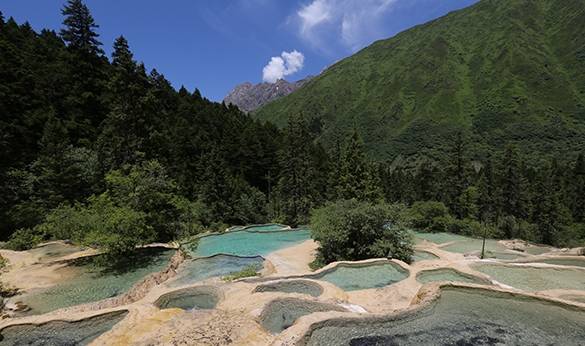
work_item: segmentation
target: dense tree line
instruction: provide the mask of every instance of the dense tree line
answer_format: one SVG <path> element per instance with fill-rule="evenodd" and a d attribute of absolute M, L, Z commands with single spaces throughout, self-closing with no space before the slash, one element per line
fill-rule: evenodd
<path fill-rule="evenodd" d="M 28 23 L 19 25 L 12 18 L 0 20 L 0 229 L 5 240 L 16 230 L 32 239 L 54 236 L 43 231 L 64 228 L 65 217 L 57 216 L 74 212 L 96 215 L 119 215 L 118 223 L 108 229 L 121 229 L 126 221 L 145 240 L 168 240 L 179 235 L 177 222 L 194 231 L 219 223 L 243 223 L 264 221 L 267 217 L 266 206 L 270 182 L 277 178 L 279 170 L 280 131 L 272 125 L 255 121 L 235 108 L 212 102 L 202 97 L 199 91 L 175 90 L 157 70 L 147 71 L 142 63 L 136 61 L 125 38 L 121 36 L 114 42 L 111 60 L 104 55 L 94 21 L 87 7 L 80 0 L 70 0 L 63 10 L 63 30 L 59 33 L 47 30 L 36 33 Z M 78 229 L 107 228 L 85 224 Z M 99 237 L 93 236 L 85 239 L 94 243 Z M 75 237 L 74 233 L 58 235 Z"/>
<path fill-rule="evenodd" d="M 336 144 L 328 152 L 315 143 L 309 117 L 292 113 L 284 130 L 254 120 L 234 107 L 206 100 L 199 91 L 177 90 L 156 70 L 149 71 L 133 57 L 128 41 L 122 35 L 114 42 L 111 60 L 104 55 L 92 14 L 80 0 L 69 0 L 63 11 L 64 27 L 60 33 L 44 30 L 37 34 L 27 23 L 21 25 L 0 15 L 0 228 L 3 240 L 11 237 L 13 248 L 24 248 L 47 238 L 66 238 L 120 252 L 144 243 L 187 237 L 207 229 L 221 229 L 227 224 L 279 221 L 295 226 L 308 223 L 311 211 L 329 202 L 355 200 L 366 204 L 366 211 L 382 202 L 410 205 L 411 224 L 420 229 L 521 238 L 557 245 L 576 245 L 585 243 L 585 158 L 560 158 L 545 165 L 526 161 L 513 146 L 487 157 L 475 158 L 464 135 L 454 136 L 449 150 L 439 157 L 419 158 L 417 165 L 401 166 L 399 158 L 390 162 L 372 162 L 367 156 L 359 132 L 340 133 Z M 386 252 L 389 246 L 384 245 L 372 250 Z M 341 210 L 354 204 L 340 202 Z M 327 220 L 326 212 L 319 219 Z"/>

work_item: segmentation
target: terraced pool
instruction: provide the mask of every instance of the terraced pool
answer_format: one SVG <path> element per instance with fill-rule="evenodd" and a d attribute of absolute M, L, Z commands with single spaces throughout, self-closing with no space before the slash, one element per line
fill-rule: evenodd
<path fill-rule="evenodd" d="M 439 257 L 429 252 L 425 251 L 415 251 L 413 256 L 412 257 L 412 261 L 414 262 L 418 262 L 426 260 L 434 260 L 439 259 Z"/>
<path fill-rule="evenodd" d="M 580 269 L 562 268 L 548 268 L 524 266 L 495 264 L 476 264 L 471 267 L 489 276 L 496 281 L 515 288 L 527 291 L 538 291 L 556 289 L 562 289 L 585 290 L 585 270 Z"/>
<path fill-rule="evenodd" d="M 347 311 L 337 305 L 323 303 L 312 301 L 293 298 L 281 298 L 272 301 L 265 307 L 260 317 L 260 323 L 265 329 L 274 334 L 277 334 L 291 326 L 299 318 L 306 315 L 317 312 L 332 311 Z"/>
<path fill-rule="evenodd" d="M 282 281 L 274 282 L 261 285 L 257 286 L 254 290 L 254 292 L 272 292 L 295 293 L 304 294 L 316 297 L 320 296 L 323 292 L 322 286 L 314 282 L 306 280 L 284 280 Z"/>
<path fill-rule="evenodd" d="M 449 268 L 440 268 L 442 269 L 428 270 L 417 273 L 416 280 L 422 283 L 437 282 L 443 281 L 446 282 L 460 282 L 482 284 L 489 284 L 489 281 L 478 278 L 471 275 L 462 273 L 456 270 Z"/>
<path fill-rule="evenodd" d="M 473 239 L 468 237 L 454 234 L 450 233 L 430 233 L 418 232 L 414 232 L 415 240 L 419 243 L 425 240 L 437 244 L 443 244 L 456 241 L 463 241 Z"/>
<path fill-rule="evenodd" d="M 197 248 L 191 249 L 192 256 L 201 257 L 206 257 L 219 254 L 226 254 L 238 256 L 263 256 L 277 250 L 298 244 L 306 240 L 310 239 L 310 231 L 306 230 L 266 231 L 251 231 L 247 230 L 236 231 L 218 235 L 212 235 L 200 238 Z"/>
<path fill-rule="evenodd" d="M 61 321 L 52 321 L 38 325 L 30 324 L 25 324 L 6 327 L 0 331 L 0 344 L 8 346 L 33 345 L 48 345 L 52 346 L 75 345 L 86 345 L 110 329 L 127 315 L 127 311 L 118 311 L 97 316 L 73 322 Z"/>
<path fill-rule="evenodd" d="M 84 258 L 73 261 L 71 265 L 78 273 L 74 278 L 62 283 L 48 288 L 35 290 L 22 296 L 11 298 L 16 301 L 21 301 L 30 307 L 30 311 L 23 313 L 27 315 L 46 313 L 58 309 L 101 300 L 119 295 L 125 292 L 135 284 L 149 274 L 163 270 L 167 265 L 175 250 L 156 248 L 146 248 L 139 251 L 136 257 L 128 261 L 128 264 L 121 265 L 115 269 L 102 267 L 97 264 L 100 260 L 99 256 Z"/>
<path fill-rule="evenodd" d="M 383 263 L 355 264 L 340 264 L 330 270 L 314 275 L 308 277 L 319 280 L 323 280 L 331 283 L 346 291 L 350 291 L 375 288 L 383 287 L 400 281 L 408 277 L 408 271 L 402 268 L 398 265 L 392 262 L 385 262 Z"/>
<path fill-rule="evenodd" d="M 177 308 L 185 310 L 200 309 L 214 309 L 219 300 L 219 295 L 217 289 L 211 286 L 200 286 L 198 287 L 187 288 L 167 293 L 158 298 L 154 304 L 161 309 Z"/>
<path fill-rule="evenodd" d="M 182 263 L 178 270 L 175 278 L 167 283 L 168 286 L 175 287 L 196 283 L 212 277 L 225 276 L 240 271 L 245 268 L 252 265 L 261 270 L 265 258 L 259 256 L 249 257 L 242 257 L 227 255 L 218 255 L 210 257 L 195 259 L 189 259 Z"/>
<path fill-rule="evenodd" d="M 515 297 L 509 294 L 484 290 L 466 289 L 444 289 L 438 300 L 420 311 L 413 314 L 377 319 L 338 319 L 326 321 L 317 324 L 307 337 L 307 345 L 490 345 L 581 345 L 585 339 L 585 310 L 563 306 L 524 297 Z"/>

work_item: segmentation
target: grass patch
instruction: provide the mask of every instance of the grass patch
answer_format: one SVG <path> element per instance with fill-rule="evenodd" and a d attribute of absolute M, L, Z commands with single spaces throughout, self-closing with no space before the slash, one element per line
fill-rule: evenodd
<path fill-rule="evenodd" d="M 222 278 L 225 281 L 231 282 L 232 281 L 248 277 L 254 277 L 259 275 L 258 271 L 258 267 L 255 265 L 249 265 L 240 271 L 236 272 Z"/>

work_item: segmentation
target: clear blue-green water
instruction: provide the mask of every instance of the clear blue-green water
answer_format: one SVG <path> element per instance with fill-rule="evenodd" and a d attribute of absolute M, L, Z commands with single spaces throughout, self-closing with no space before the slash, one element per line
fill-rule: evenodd
<path fill-rule="evenodd" d="M 287 226 L 280 224 L 267 224 L 265 225 L 261 225 L 249 226 L 245 227 L 245 230 L 249 232 L 276 232 L 281 231 L 287 227 Z"/>
<path fill-rule="evenodd" d="M 532 255 L 538 255 L 550 252 L 554 249 L 550 247 L 540 246 L 533 246 L 526 248 L 525 252 Z"/>
<path fill-rule="evenodd" d="M 228 255 L 218 255 L 212 257 L 187 260 L 181 264 L 177 272 L 177 276 L 166 284 L 172 287 L 176 287 L 196 283 L 212 277 L 225 276 L 242 270 L 247 267 L 252 265 L 261 270 L 264 260 L 261 256 L 249 257 L 240 257 Z"/>
<path fill-rule="evenodd" d="M 534 261 L 534 262 L 550 264 L 556 265 L 571 266 L 581 267 L 585 267 L 585 257 L 582 258 L 584 259 L 562 258 L 551 258 L 540 260 Z"/>
<path fill-rule="evenodd" d="M 127 315 L 127 311 L 119 311 L 101 315 L 78 321 L 73 322 L 59 321 L 51 321 L 40 325 L 26 324 L 7 327 L 0 331 L 0 344 L 8 346 L 36 345 L 51 346 L 86 345 L 110 329 Z"/>
<path fill-rule="evenodd" d="M 438 300 L 420 312 L 395 318 L 361 320 L 355 319 L 337 319 L 319 323 L 307 337 L 308 346 L 338 346 L 349 345 L 353 346 L 394 345 L 406 346 L 413 345 L 459 345 L 463 346 L 488 345 L 583 345 L 585 338 L 585 312 L 533 299 L 514 297 L 512 295 L 481 290 L 461 289 L 445 289 Z"/>
<path fill-rule="evenodd" d="M 272 292 L 295 293 L 304 294 L 316 297 L 321 295 L 324 289 L 317 283 L 306 280 L 286 280 L 282 281 L 260 285 L 255 288 L 253 292 Z"/>
<path fill-rule="evenodd" d="M 219 298 L 217 291 L 215 288 L 208 286 L 201 286 L 199 287 L 187 288 L 167 293 L 158 298 L 154 304 L 161 309 L 177 308 L 186 310 L 199 309 L 213 309 L 218 304 Z"/>
<path fill-rule="evenodd" d="M 527 291 L 538 291 L 556 289 L 562 289 L 585 290 L 585 270 L 580 269 L 562 268 L 549 268 L 522 266 L 513 266 L 493 264 L 474 264 L 472 268 L 489 276 L 493 279 L 508 286 Z"/>
<path fill-rule="evenodd" d="M 32 309 L 24 314 L 26 315 L 46 313 L 58 309 L 101 300 L 119 295 L 127 291 L 136 283 L 149 274 L 163 270 L 167 265 L 175 251 L 158 248 L 147 248 L 140 250 L 138 255 L 126 264 L 118 266 L 117 269 L 106 268 L 99 266 L 99 256 L 77 260 L 71 264 L 79 274 L 75 277 L 60 284 L 44 289 L 36 290 L 14 299 L 20 300 Z"/>
<path fill-rule="evenodd" d="M 418 262 L 426 260 L 434 260 L 439 259 L 439 257 L 429 252 L 425 251 L 415 251 L 412 257 L 412 261 L 414 262 Z"/>
<path fill-rule="evenodd" d="M 486 239 L 485 246 L 485 252 L 484 254 L 485 258 L 493 258 L 507 260 L 511 260 L 523 257 L 525 256 L 520 253 L 510 252 L 505 246 L 499 244 L 497 240 L 490 239 Z M 452 244 L 442 247 L 441 249 L 446 251 L 464 254 L 472 254 L 479 257 L 481 254 L 483 243 L 482 239 L 469 238 L 468 240 L 456 242 Z"/>
<path fill-rule="evenodd" d="M 265 329 L 274 334 L 277 334 L 291 326 L 299 318 L 306 315 L 317 312 L 332 311 L 345 311 L 345 309 L 335 305 L 293 298 L 281 298 L 272 301 L 265 307 L 260 317 L 260 323 Z"/>
<path fill-rule="evenodd" d="M 438 244 L 442 244 L 455 241 L 463 241 L 468 240 L 473 238 L 468 237 L 460 235 L 449 233 L 431 233 L 417 232 L 413 232 L 416 240 L 419 242 L 422 240 L 426 240 L 433 243 Z"/>
<path fill-rule="evenodd" d="M 196 249 L 192 249 L 192 254 L 201 257 L 206 257 L 218 254 L 228 254 L 238 256 L 255 256 L 259 255 L 264 256 L 277 250 L 298 244 L 306 240 L 310 239 L 310 231 L 306 230 L 302 230 L 271 232 L 252 232 L 245 230 L 243 231 L 229 232 L 224 234 L 207 236 L 200 238 Z"/>
<path fill-rule="evenodd" d="M 450 268 L 440 268 L 442 269 L 428 270 L 417 273 L 416 280 L 422 283 L 437 282 L 443 281 L 444 282 L 450 281 L 451 282 L 460 282 L 481 284 L 485 284 L 490 283 L 485 280 L 466 274 L 460 272 Z"/>
<path fill-rule="evenodd" d="M 350 291 L 375 288 L 383 287 L 402 280 L 408 277 L 408 272 L 392 262 L 386 263 L 358 264 L 341 264 L 329 271 L 314 275 L 308 276 L 314 279 L 327 281 L 346 291 Z"/>

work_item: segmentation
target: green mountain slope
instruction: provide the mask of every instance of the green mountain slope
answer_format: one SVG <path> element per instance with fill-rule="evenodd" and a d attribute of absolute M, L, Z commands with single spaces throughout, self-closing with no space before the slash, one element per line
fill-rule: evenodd
<path fill-rule="evenodd" d="M 439 153 L 446 142 L 457 131 L 462 130 L 470 134 L 476 152 L 480 153 L 512 143 L 518 144 L 523 151 L 539 154 L 554 152 L 571 153 L 585 148 L 585 0 L 484 0 L 475 5 L 406 31 L 390 39 L 376 42 L 354 55 L 335 64 L 295 93 L 267 105 L 256 113 L 256 117 L 284 125 L 289 114 L 300 112 L 314 119 L 320 140 L 326 145 L 333 143 L 335 136 L 356 126 L 364 137 L 369 150 L 375 157 L 387 159 L 399 154 Z"/>

